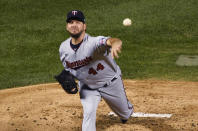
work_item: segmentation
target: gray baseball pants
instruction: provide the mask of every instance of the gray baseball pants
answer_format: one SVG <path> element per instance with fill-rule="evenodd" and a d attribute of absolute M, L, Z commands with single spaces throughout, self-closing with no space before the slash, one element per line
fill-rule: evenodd
<path fill-rule="evenodd" d="M 96 131 L 96 112 L 98 105 L 101 100 L 102 97 L 109 106 L 121 119 L 125 120 L 129 119 L 129 118 L 133 112 L 133 105 L 128 101 L 123 84 L 123 82 L 120 76 L 117 79 L 112 82 L 108 86 L 99 88 L 95 90 L 89 88 L 85 85 L 84 84 L 81 88 L 80 86 L 80 95 L 81 103 L 83 107 L 83 114 L 82 131 Z"/>

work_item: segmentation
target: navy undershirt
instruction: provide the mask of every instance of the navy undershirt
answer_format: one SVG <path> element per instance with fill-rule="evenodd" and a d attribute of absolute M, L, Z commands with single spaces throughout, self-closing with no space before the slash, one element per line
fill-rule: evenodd
<path fill-rule="evenodd" d="M 82 42 L 82 41 L 79 43 L 75 45 L 71 43 L 73 42 L 71 41 L 70 40 L 70 45 L 73 50 L 76 51 L 77 51 L 80 46 Z"/>

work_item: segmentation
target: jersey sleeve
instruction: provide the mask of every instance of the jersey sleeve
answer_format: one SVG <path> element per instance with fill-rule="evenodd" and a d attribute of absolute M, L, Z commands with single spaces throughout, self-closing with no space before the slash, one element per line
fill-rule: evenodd
<path fill-rule="evenodd" d="M 65 60 L 65 54 L 61 46 L 60 45 L 59 51 L 60 59 L 64 68 L 65 68 L 66 71 L 68 67 L 67 66 Z"/>
<path fill-rule="evenodd" d="M 64 59 L 64 56 L 65 58 L 63 50 L 62 50 L 60 46 L 59 51 L 60 59 L 63 63 Z"/>
<path fill-rule="evenodd" d="M 111 37 L 99 36 L 97 37 L 96 38 L 96 45 L 97 47 L 101 46 L 106 45 L 106 41 Z"/>
<path fill-rule="evenodd" d="M 96 41 L 95 46 L 98 53 L 103 53 L 101 54 L 107 55 L 110 49 L 107 45 L 107 42 L 106 44 L 107 40 L 111 37 L 99 36 L 97 38 L 96 36 Z"/>

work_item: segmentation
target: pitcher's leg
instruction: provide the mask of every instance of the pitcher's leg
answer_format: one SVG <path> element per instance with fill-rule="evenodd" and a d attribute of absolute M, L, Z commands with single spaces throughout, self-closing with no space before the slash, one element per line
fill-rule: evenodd
<path fill-rule="evenodd" d="M 133 105 L 128 101 L 124 87 L 121 77 L 120 77 L 116 79 L 118 80 L 113 81 L 109 86 L 99 89 L 101 95 L 109 106 L 122 120 L 126 120 L 130 117 L 133 112 Z"/>
<path fill-rule="evenodd" d="M 96 111 L 99 103 L 101 99 L 101 97 L 97 90 L 91 90 L 85 89 L 81 89 L 80 93 L 81 99 L 81 103 L 83 107 L 83 118 L 82 127 L 82 131 L 96 131 Z"/>

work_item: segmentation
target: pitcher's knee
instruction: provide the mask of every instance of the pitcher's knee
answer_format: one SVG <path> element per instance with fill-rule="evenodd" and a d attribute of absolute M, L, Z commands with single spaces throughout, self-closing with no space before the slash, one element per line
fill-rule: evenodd
<path fill-rule="evenodd" d="M 89 111 L 85 111 L 83 114 L 84 118 L 88 119 L 92 119 L 96 118 L 96 111 L 92 110 L 92 112 L 90 109 Z"/>
<path fill-rule="evenodd" d="M 122 119 L 126 120 L 130 118 L 130 116 L 133 114 L 134 110 L 132 105 L 132 108 L 129 108 L 128 111 L 124 112 L 120 114 L 121 119 Z"/>

